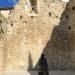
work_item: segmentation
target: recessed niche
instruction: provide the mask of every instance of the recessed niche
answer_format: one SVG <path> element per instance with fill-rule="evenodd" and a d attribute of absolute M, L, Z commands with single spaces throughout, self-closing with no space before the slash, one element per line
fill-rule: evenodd
<path fill-rule="evenodd" d="M 32 12 L 36 12 L 37 14 L 37 0 L 30 0 L 32 10 L 30 11 Z"/>

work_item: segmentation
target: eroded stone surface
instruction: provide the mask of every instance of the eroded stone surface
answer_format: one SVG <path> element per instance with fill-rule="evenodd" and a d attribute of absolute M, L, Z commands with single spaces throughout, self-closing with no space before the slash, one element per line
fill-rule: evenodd
<path fill-rule="evenodd" d="M 11 10 L 11 12 L 8 17 L 9 18 L 4 18 L 4 22 L 2 24 L 4 32 L 5 33 L 1 33 L 3 39 L 3 49 L 1 48 L 4 54 L 3 55 L 3 70 L 7 70 L 5 71 L 12 70 L 19 70 L 23 69 L 24 70 L 31 69 L 36 66 L 40 57 L 41 53 L 45 53 L 48 61 L 49 67 L 49 69 L 54 70 L 67 70 L 74 69 L 75 62 L 73 61 L 75 57 L 73 53 L 73 57 L 72 54 L 72 52 L 69 45 L 69 35 L 68 28 L 69 24 L 68 23 L 69 19 L 68 14 L 69 16 L 69 9 L 68 5 L 65 5 L 67 4 L 60 1 L 61 0 L 57 1 L 55 0 L 55 2 L 52 0 L 43 0 L 39 1 L 39 11 L 37 15 L 27 15 L 32 13 L 25 14 L 25 4 L 24 6 L 25 1 L 24 0 L 20 0 L 19 4 L 16 6 L 14 10 Z M 51 15 L 49 17 L 49 13 L 50 11 Z"/>

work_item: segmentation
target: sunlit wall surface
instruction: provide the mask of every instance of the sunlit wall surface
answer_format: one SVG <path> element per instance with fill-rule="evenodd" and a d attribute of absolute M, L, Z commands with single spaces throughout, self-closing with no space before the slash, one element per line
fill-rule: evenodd
<path fill-rule="evenodd" d="M 68 2 L 69 2 L 69 0 L 63 0 L 61 1 Z"/>
<path fill-rule="evenodd" d="M 19 0 L 0 0 L 0 8 L 9 8 L 13 7 L 17 4 Z"/>

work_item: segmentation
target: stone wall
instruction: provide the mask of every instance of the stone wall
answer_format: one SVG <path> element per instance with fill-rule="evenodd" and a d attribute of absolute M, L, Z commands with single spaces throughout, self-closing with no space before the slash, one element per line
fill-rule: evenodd
<path fill-rule="evenodd" d="M 69 14 L 69 20 L 70 18 L 69 23 L 69 44 L 71 51 L 70 53 L 72 58 L 71 57 L 72 61 L 72 68 L 75 69 L 75 59 L 74 61 L 75 53 L 75 16 L 74 18 L 75 14 L 75 1 L 73 0 L 71 0 L 70 3 L 69 9 L 70 7 Z"/>
<path fill-rule="evenodd" d="M 1 31 L 1 38 L 3 39 L 2 41 L 3 43 L 1 49 L 3 53 L 3 70 L 7 71 L 10 70 L 25 70 L 35 68 L 37 66 L 41 53 L 45 53 L 48 61 L 49 69 L 52 70 L 71 70 L 75 69 L 72 64 L 75 64 L 75 63 L 71 61 L 73 61 L 75 57 L 74 54 L 72 55 L 73 52 L 71 51 L 69 42 L 69 29 L 67 28 L 70 28 L 68 22 L 69 24 L 69 4 L 67 4 L 59 0 L 38 0 L 38 7 L 39 5 L 38 13 L 35 13 L 25 12 L 25 0 L 20 0 L 19 4 L 13 9 L 11 11 L 7 18 L 5 18 L 1 16 L 1 20 L 4 19 L 1 24 L 3 31 L 2 33 Z"/>

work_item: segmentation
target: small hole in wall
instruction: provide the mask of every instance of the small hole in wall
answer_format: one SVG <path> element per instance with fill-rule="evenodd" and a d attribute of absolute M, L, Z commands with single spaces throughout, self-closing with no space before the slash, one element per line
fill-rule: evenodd
<path fill-rule="evenodd" d="M 72 8 L 73 12 L 75 10 L 75 6 L 73 6 Z"/>
<path fill-rule="evenodd" d="M 0 33 L 4 33 L 2 26 L 1 29 Z"/>
<path fill-rule="evenodd" d="M 13 23 L 11 23 L 11 26 L 13 26 Z"/>
<path fill-rule="evenodd" d="M 71 26 L 67 27 L 70 29 L 68 30 L 71 30 Z"/>
<path fill-rule="evenodd" d="M 27 21 L 24 22 L 27 23 Z"/>
<path fill-rule="evenodd" d="M 0 23 L 2 23 L 2 20 L 0 20 Z"/>
<path fill-rule="evenodd" d="M 49 17 L 51 17 L 51 12 L 49 12 Z"/>
<path fill-rule="evenodd" d="M 46 2 L 45 0 L 43 1 Z"/>
<path fill-rule="evenodd" d="M 64 17 L 68 18 L 70 16 L 67 15 Z"/>
<path fill-rule="evenodd" d="M 23 16 L 21 14 L 20 19 L 21 20 L 22 20 Z"/>
<path fill-rule="evenodd" d="M 27 23 L 27 21 L 23 21 L 23 23 Z"/>
<path fill-rule="evenodd" d="M 58 18 L 58 16 L 55 17 Z"/>
<path fill-rule="evenodd" d="M 30 17 L 33 19 L 33 16 Z"/>
<path fill-rule="evenodd" d="M 49 8 L 49 5 L 48 6 Z"/>

